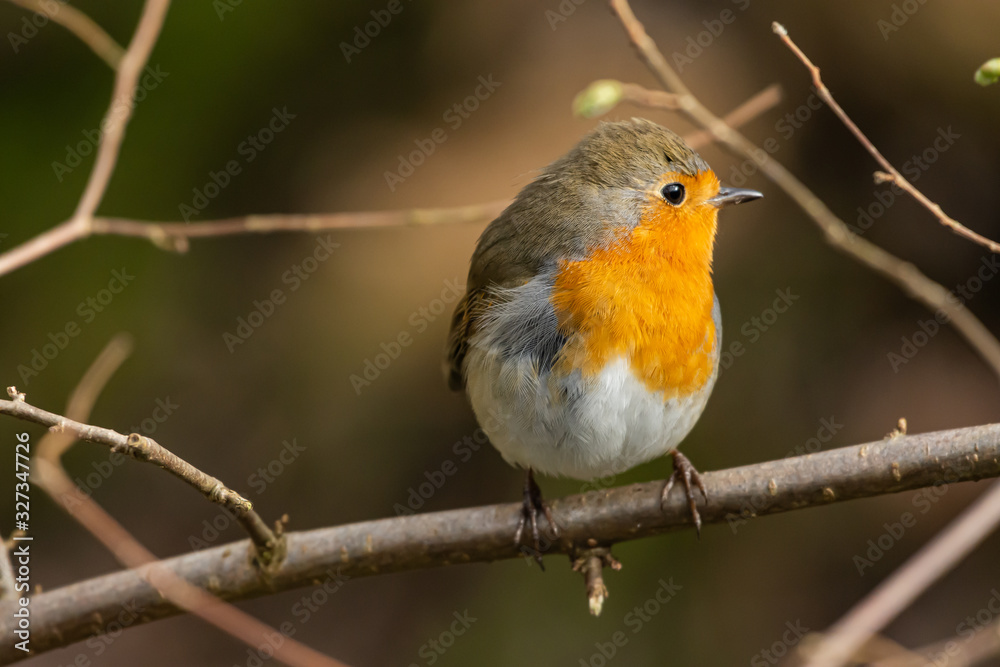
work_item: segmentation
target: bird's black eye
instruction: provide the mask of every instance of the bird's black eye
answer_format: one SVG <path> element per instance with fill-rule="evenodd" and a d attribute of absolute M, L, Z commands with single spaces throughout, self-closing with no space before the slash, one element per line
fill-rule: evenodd
<path fill-rule="evenodd" d="M 661 194 L 666 201 L 671 204 L 676 206 L 681 204 L 685 198 L 685 189 L 683 185 L 675 182 L 665 185 L 661 190 Z"/>

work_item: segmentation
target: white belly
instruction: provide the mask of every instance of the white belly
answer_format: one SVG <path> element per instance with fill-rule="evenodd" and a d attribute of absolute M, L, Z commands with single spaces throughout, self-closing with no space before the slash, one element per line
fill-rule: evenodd
<path fill-rule="evenodd" d="M 587 479 L 614 475 L 669 452 L 688 434 L 703 411 L 716 379 L 717 365 L 710 380 L 697 392 L 683 397 L 664 400 L 662 393 L 652 393 L 630 372 L 624 357 L 608 364 L 598 375 L 586 381 L 576 377 L 557 381 L 548 374 L 540 378 L 532 373 L 525 360 L 503 362 L 474 345 L 468 356 L 467 388 L 476 417 L 493 444 L 509 463 L 550 475 Z"/>

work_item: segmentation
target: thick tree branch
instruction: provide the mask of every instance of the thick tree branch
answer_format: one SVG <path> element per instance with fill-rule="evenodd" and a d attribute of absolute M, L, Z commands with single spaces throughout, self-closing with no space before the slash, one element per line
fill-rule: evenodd
<path fill-rule="evenodd" d="M 519 516 L 520 504 L 505 504 L 386 519 L 289 534 L 286 558 L 265 576 L 250 564 L 251 543 L 246 540 L 161 561 L 156 567 L 166 567 L 189 582 L 227 600 L 243 599 L 316 583 L 339 587 L 344 579 L 448 565 L 514 558 L 524 554 L 511 540 Z M 704 523 L 728 523 L 734 531 L 756 516 L 950 483 L 1000 476 L 1000 424 L 911 436 L 900 436 L 877 442 L 704 474 L 709 500 L 701 511 Z M 659 501 L 663 482 L 650 482 L 558 499 L 550 505 L 562 529 L 562 537 L 547 553 L 574 554 L 579 547 L 593 548 L 690 527 L 690 514 L 679 488 L 661 511 Z M 34 596 L 32 603 L 32 646 L 40 652 L 82 640 L 101 628 L 93 619 L 112 619 L 127 601 L 141 610 L 141 622 L 178 614 L 137 572 L 126 571 L 95 578 Z M 13 647 L 11 617 L 5 602 L 0 604 L 0 661 L 15 661 L 22 657 Z"/>

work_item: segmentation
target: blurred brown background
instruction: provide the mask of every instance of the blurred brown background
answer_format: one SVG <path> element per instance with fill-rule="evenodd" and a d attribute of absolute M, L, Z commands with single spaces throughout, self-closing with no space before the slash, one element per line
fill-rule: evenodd
<path fill-rule="evenodd" d="M 452 446 L 477 428 L 464 397 L 447 392 L 439 370 L 454 281 L 462 283 L 481 224 L 332 233 L 337 249 L 295 291 L 281 276 L 314 252 L 317 237 L 301 233 L 195 241 L 187 255 L 170 254 L 139 240 L 100 237 L 74 245 L 3 278 L 0 362 L 4 386 L 15 384 L 41 407 L 61 411 L 71 387 L 114 333 L 132 332 L 137 350 L 102 395 L 91 421 L 123 431 L 143 425 L 165 446 L 248 494 L 266 519 L 288 512 L 295 530 L 387 516 L 449 458 L 459 467 L 422 507 L 423 511 L 519 500 L 520 476 L 489 447 L 462 461 Z M 231 159 L 241 169 L 192 221 L 254 213 L 349 211 L 463 205 L 509 197 L 596 124 L 570 115 L 571 98 L 595 78 L 653 83 L 603 2 L 408 2 L 348 63 L 342 48 L 387 2 L 231 3 L 174 3 L 150 65 L 166 75 L 139 103 L 100 214 L 172 221 Z M 612 595 L 598 620 L 587 615 L 581 578 L 556 556 L 546 574 L 517 560 L 350 581 L 304 623 L 293 610 L 308 588 L 240 605 L 273 625 L 296 622 L 297 638 L 353 665 L 601 665 L 600 645 L 622 630 L 628 640 L 612 660 L 619 664 L 766 665 L 786 649 L 787 624 L 821 630 L 879 582 L 978 494 L 983 484 L 954 487 L 932 504 L 905 494 L 753 520 L 735 530 L 724 525 L 616 546 L 625 569 L 607 576 Z M 888 190 L 871 182 L 875 164 L 826 109 L 810 110 L 808 74 L 770 31 L 778 19 L 820 66 L 842 105 L 897 167 L 932 148 L 940 130 L 954 138 L 916 182 L 951 215 L 990 237 L 1000 237 L 999 89 L 974 86 L 971 74 L 985 59 L 999 55 L 1000 5 L 990 2 L 720 2 L 636 2 L 634 8 L 670 59 L 699 41 L 709 44 L 682 68 L 685 79 L 710 107 L 724 113 L 773 81 L 784 86 L 780 105 L 744 128 L 752 140 L 777 139 L 779 158 L 852 224 Z M 742 340 L 747 351 L 724 371 L 706 413 L 683 447 L 697 466 L 710 470 L 776 458 L 806 447 L 830 421 L 839 425 L 823 448 L 878 440 L 904 415 L 913 433 L 997 421 L 997 380 L 951 329 L 941 329 L 903 366 L 888 361 L 931 315 L 883 280 L 827 248 L 815 227 L 772 185 L 754 174 L 746 183 L 765 192 L 765 201 L 724 214 L 717 246 L 716 277 L 728 342 Z M 82 192 L 94 155 L 58 180 L 53 168 L 99 124 L 113 84 L 111 70 L 62 27 L 49 23 L 14 51 L 8 33 L 21 34 L 28 12 L 0 2 L 0 146 L 0 250 L 7 250 L 69 216 Z M 94 496 L 159 556 L 183 553 L 219 511 L 160 470 L 128 462 L 105 477 L 107 450 L 80 443 L 66 460 L 74 476 L 99 481 Z M 247 665 L 246 647 L 190 618 L 177 618 L 45 655 L 35 665 L 69 665 L 81 653 L 97 665 Z M 965 618 L 984 610 L 999 583 L 1000 538 L 992 537 L 888 629 L 889 637 L 911 646 L 960 633 Z M 947 231 L 911 201 L 896 199 L 865 234 L 951 288 L 973 277 L 987 253 Z M 35 581 L 48 589 L 119 568 L 105 550 L 34 490 Z M 74 2 L 125 44 L 142 4 Z M 288 300 L 231 354 L 222 338 L 276 287 Z M 360 394 L 349 380 L 403 331 L 414 341 Z M 384 176 L 438 127 L 448 138 L 392 191 Z M 17 370 L 72 320 L 82 331 L 25 383 Z M 968 305 L 992 331 L 1000 331 L 1000 280 L 986 280 Z M 917 522 L 860 576 L 856 560 L 906 512 Z M 135 279 L 98 313 L 79 308 L 124 268 Z M 501 84 L 457 125 L 447 111 L 475 92 L 481 76 Z M 295 115 L 262 151 L 242 143 L 268 124 L 275 108 Z M 635 613 L 670 579 L 682 588 L 658 613 L 638 622 Z M 254 473 L 274 461 L 292 438 L 303 451 L 266 485 Z M 465 611 L 476 621 L 441 655 L 429 647 Z M 765 330 L 754 323 L 786 288 L 799 298 Z M 618 478 L 617 484 L 664 477 L 670 464 L 659 460 Z M 701 152 L 727 182 L 739 161 L 710 146 Z M 681 132 L 691 129 L 674 116 L 619 107 L 613 117 L 644 114 Z M 581 482 L 541 479 L 549 497 L 578 492 Z M 0 440 L 11 451 L 16 431 L 41 431 L 3 418 Z M 715 37 L 706 28 L 728 8 L 735 18 Z M 2 532 L 9 534 L 14 507 L 4 493 Z M 161 424 L 152 419 L 159 401 L 176 406 Z M 230 526 L 213 543 L 243 538 Z M 6 480 L 12 476 L 12 452 L 0 464 Z M 908 20 L 886 33 L 894 11 Z"/>

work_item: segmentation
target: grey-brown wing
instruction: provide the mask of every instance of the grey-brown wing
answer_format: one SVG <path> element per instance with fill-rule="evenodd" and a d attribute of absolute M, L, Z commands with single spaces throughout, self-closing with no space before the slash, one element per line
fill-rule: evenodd
<path fill-rule="evenodd" d="M 465 380 L 462 369 L 463 362 L 468 349 L 469 340 L 473 334 L 477 308 L 481 308 L 480 302 L 483 296 L 483 290 L 470 290 L 460 301 L 453 315 L 447 345 L 444 366 L 444 371 L 449 388 L 454 391 L 461 391 L 465 385 Z"/>

